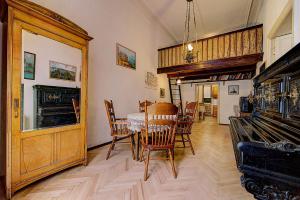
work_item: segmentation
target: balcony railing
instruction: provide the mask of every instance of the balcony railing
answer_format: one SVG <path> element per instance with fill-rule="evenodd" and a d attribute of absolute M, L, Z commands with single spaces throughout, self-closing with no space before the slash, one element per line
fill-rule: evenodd
<path fill-rule="evenodd" d="M 232 32 L 219 35 L 199 40 L 198 41 L 199 52 L 198 57 L 193 64 L 203 63 L 203 62 L 223 59 L 230 58 L 234 58 L 252 55 L 257 54 L 261 54 L 263 51 L 263 27 L 264 26 L 260 25 L 255 26 L 239 30 Z M 189 64 L 183 59 L 182 50 L 182 44 L 178 45 L 164 48 L 158 50 L 158 67 L 161 68 L 177 66 Z"/>

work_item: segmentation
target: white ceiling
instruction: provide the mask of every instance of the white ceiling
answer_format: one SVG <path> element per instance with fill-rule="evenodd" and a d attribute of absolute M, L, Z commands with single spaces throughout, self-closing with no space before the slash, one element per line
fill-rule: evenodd
<path fill-rule="evenodd" d="M 252 0 L 194 0 L 196 8 L 196 19 L 198 28 L 198 38 L 202 38 L 226 32 L 245 27 L 247 24 L 249 13 L 251 6 Z M 178 43 L 182 42 L 183 38 L 185 17 L 186 7 L 186 0 L 141 0 L 168 31 L 174 38 Z M 253 9 L 253 3 L 252 6 Z"/>

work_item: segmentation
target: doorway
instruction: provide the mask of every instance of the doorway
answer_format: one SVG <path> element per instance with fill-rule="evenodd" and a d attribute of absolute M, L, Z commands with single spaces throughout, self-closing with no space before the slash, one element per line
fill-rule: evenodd
<path fill-rule="evenodd" d="M 197 84 L 196 87 L 196 92 L 195 96 L 197 101 L 199 102 L 198 109 L 198 116 L 197 116 L 199 120 L 205 120 L 206 117 L 210 117 L 215 118 L 218 122 L 219 116 L 219 84 L 217 83 L 204 83 L 202 84 Z"/>

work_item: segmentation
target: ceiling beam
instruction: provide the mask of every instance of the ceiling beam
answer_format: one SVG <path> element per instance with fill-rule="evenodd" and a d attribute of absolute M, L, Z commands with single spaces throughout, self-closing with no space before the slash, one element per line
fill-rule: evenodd
<path fill-rule="evenodd" d="M 239 72 L 225 72 L 223 73 L 209 73 L 201 74 L 193 76 L 189 76 L 187 77 L 181 78 L 182 81 L 193 80 L 208 79 L 212 76 L 217 75 L 229 75 L 236 74 Z M 251 69 L 253 70 L 244 71 L 240 73 L 253 72 L 253 76 L 255 73 L 255 69 Z"/>
<path fill-rule="evenodd" d="M 245 66 L 232 68 L 212 70 L 201 70 L 189 72 L 182 72 L 174 74 L 168 74 L 168 78 L 174 78 L 181 77 L 179 78 L 195 77 L 202 76 L 207 75 L 205 76 L 221 75 L 237 73 L 243 73 L 250 72 L 256 69 L 256 65 L 248 65 L 250 66 Z"/>
<path fill-rule="evenodd" d="M 259 61 L 262 61 L 263 57 L 263 53 L 258 53 L 260 54 L 255 54 L 236 57 L 220 59 L 216 60 L 204 61 L 202 61 L 196 64 L 189 64 L 170 67 L 166 67 L 158 68 L 157 71 L 158 74 L 164 74 L 162 73 L 172 74 L 176 74 L 184 72 L 200 71 L 203 70 L 203 71 L 208 70 L 216 70 L 232 68 L 244 66 L 256 65 Z"/>

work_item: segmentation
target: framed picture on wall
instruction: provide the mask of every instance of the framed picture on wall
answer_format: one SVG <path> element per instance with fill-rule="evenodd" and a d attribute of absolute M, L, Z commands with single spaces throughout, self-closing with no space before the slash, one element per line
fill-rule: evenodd
<path fill-rule="evenodd" d="M 160 88 L 160 98 L 165 98 L 165 89 L 164 88 Z"/>
<path fill-rule="evenodd" d="M 135 70 L 136 70 L 136 52 L 133 51 L 117 43 L 116 46 L 116 58 L 117 65 L 118 65 L 129 68 Z"/>
<path fill-rule="evenodd" d="M 24 79 L 35 80 L 35 68 L 36 58 L 36 54 L 28 52 L 25 51 L 24 54 Z"/>
<path fill-rule="evenodd" d="M 50 67 L 50 78 L 53 79 L 57 79 L 71 81 L 75 82 L 76 80 L 76 75 L 77 67 L 70 65 L 65 64 L 54 61 L 50 61 L 49 63 Z"/>
<path fill-rule="evenodd" d="M 239 85 L 229 85 L 228 88 L 228 95 L 238 95 L 239 93 Z"/>

